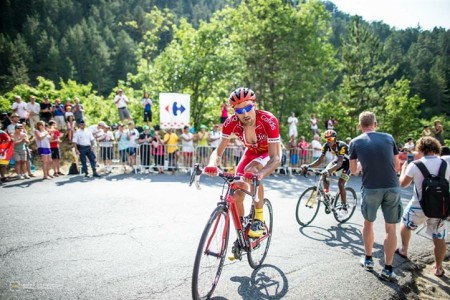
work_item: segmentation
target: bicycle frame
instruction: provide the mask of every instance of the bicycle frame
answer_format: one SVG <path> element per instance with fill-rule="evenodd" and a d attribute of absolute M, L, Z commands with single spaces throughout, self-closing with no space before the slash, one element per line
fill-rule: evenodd
<path fill-rule="evenodd" d="M 316 184 L 316 190 L 317 192 L 309 196 L 307 203 L 307 205 L 311 202 L 310 207 L 314 206 L 315 202 L 316 202 L 319 195 L 319 194 L 322 196 L 323 200 L 322 202 L 324 203 L 326 209 L 333 211 L 333 213 L 335 213 L 335 209 L 332 204 L 333 204 L 333 200 L 325 193 L 324 189 L 324 185 L 323 181 L 325 176 L 324 174 L 316 171 L 314 171 L 315 174 L 320 176 Z M 314 195 L 313 199 L 311 199 L 312 195 Z"/>
<path fill-rule="evenodd" d="M 259 182 L 256 176 L 253 178 L 252 193 L 240 187 L 235 181 L 237 180 L 241 180 L 241 176 L 235 176 L 225 173 L 220 173 L 219 176 L 224 179 L 224 188 L 227 184 L 227 189 L 225 193 L 223 192 L 217 205 L 220 206 L 220 205 L 224 206 L 227 213 L 226 220 L 226 226 L 228 226 L 230 219 L 230 213 L 236 232 L 238 241 L 239 241 L 240 250 L 249 251 L 259 243 L 267 238 L 269 234 L 266 234 L 250 243 L 248 237 L 249 225 L 252 224 L 254 212 L 254 205 L 252 204 L 249 214 L 242 219 L 247 219 L 247 221 L 244 228 L 239 215 L 235 199 L 235 193 L 239 191 L 242 192 L 251 197 L 253 202 L 257 200 Z M 194 172 L 191 179 L 190 185 L 195 181 L 195 177 L 202 175 L 202 170 L 200 170 L 199 165 L 195 165 Z M 224 231 L 222 239 L 223 241 L 222 245 L 227 243 L 224 240 L 226 237 Z M 214 232 L 215 232 L 218 224 L 214 224 Z M 210 246 L 210 240 L 208 240 L 207 245 Z M 197 188 L 199 188 L 198 181 L 196 183 Z M 221 251 L 225 250 L 223 246 L 222 246 Z M 213 255 L 221 255 L 219 253 Z M 207 250 L 210 247 L 206 247 Z"/>

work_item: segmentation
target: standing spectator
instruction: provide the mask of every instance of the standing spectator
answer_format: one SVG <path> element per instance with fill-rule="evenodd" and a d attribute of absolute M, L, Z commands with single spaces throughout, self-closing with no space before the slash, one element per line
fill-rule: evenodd
<path fill-rule="evenodd" d="M 435 138 L 440 142 L 441 146 L 443 146 L 445 145 L 444 140 L 444 129 L 442 125 L 441 124 L 440 120 L 435 120 L 434 122 L 433 133 Z"/>
<path fill-rule="evenodd" d="M 7 130 L 7 128 L 11 123 L 10 115 L 6 113 L 1 113 L 0 119 L 1 125 L 2 126 L 1 129 Z"/>
<path fill-rule="evenodd" d="M 234 146 L 233 153 L 233 155 L 235 159 L 235 167 L 240 164 L 239 163 L 240 161 L 244 151 L 244 145 L 242 141 L 235 135 L 234 134 L 231 140 L 231 141 Z"/>
<path fill-rule="evenodd" d="M 118 142 L 118 147 L 120 159 L 122 163 L 124 170 L 124 174 L 128 173 L 127 172 L 126 164 L 128 160 L 128 155 L 130 146 L 129 140 L 125 131 L 124 126 L 122 123 L 120 123 L 118 129 L 115 133 L 115 138 Z"/>
<path fill-rule="evenodd" d="M 427 125 L 425 125 L 423 130 L 422 133 L 422 137 L 429 136 L 433 136 L 433 134 L 429 126 Z"/>
<path fill-rule="evenodd" d="M 56 128 L 60 131 L 62 131 L 66 129 L 65 118 L 65 111 L 64 106 L 61 102 L 59 98 L 55 98 L 55 103 L 53 107 L 54 117 L 56 125 Z"/>
<path fill-rule="evenodd" d="M 189 126 L 185 125 L 183 129 L 183 133 L 180 136 L 181 141 L 182 145 L 182 151 L 184 160 L 184 164 L 188 169 L 188 170 L 193 167 L 192 160 L 193 160 L 194 144 L 193 145 L 194 136 L 193 134 L 189 132 Z"/>
<path fill-rule="evenodd" d="M 228 111 L 229 104 L 228 103 L 226 100 L 224 100 L 221 106 L 221 111 L 220 124 L 223 124 L 228 117 L 229 116 Z"/>
<path fill-rule="evenodd" d="M 68 111 L 72 112 L 73 103 L 72 103 L 70 98 L 67 98 L 65 103 L 64 106 L 64 111 L 66 112 L 70 112 Z"/>
<path fill-rule="evenodd" d="M 52 116 L 52 106 L 49 102 L 49 100 L 47 96 L 45 96 L 44 95 L 43 100 L 40 104 L 40 120 L 44 122 L 44 124 L 48 124 Z"/>
<path fill-rule="evenodd" d="M 331 116 L 326 122 L 326 126 L 325 126 L 327 130 L 334 130 L 335 127 L 337 123 L 337 121 L 334 116 Z"/>
<path fill-rule="evenodd" d="M 67 121 L 70 116 L 73 117 L 74 120 L 74 114 L 72 110 L 74 108 L 70 105 L 66 106 L 65 107 L 65 112 L 64 116 Z"/>
<path fill-rule="evenodd" d="M 397 242 L 396 229 L 396 224 L 400 222 L 402 213 L 401 192 L 396 171 L 399 163 L 398 158 L 398 148 L 392 136 L 388 134 L 376 132 L 377 124 L 375 116 L 372 112 L 364 111 L 359 116 L 359 128 L 363 133 L 351 141 L 349 154 L 350 156 L 350 169 L 352 174 L 358 173 L 357 158 L 360 162 L 362 167 L 362 201 L 361 210 L 364 218 L 363 233 L 363 237 L 365 252 L 365 257 L 361 262 L 362 266 L 367 270 L 372 271 L 374 267 L 373 258 L 374 230 L 373 225 L 376 218 L 378 208 L 381 206 L 385 221 L 384 259 L 385 265 L 379 276 L 386 280 L 391 280 L 395 278 L 392 265 Z"/>
<path fill-rule="evenodd" d="M 290 167 L 295 168 L 297 167 L 298 161 L 298 152 L 296 139 L 295 135 L 291 135 L 288 144 L 289 155 L 290 161 Z"/>
<path fill-rule="evenodd" d="M 319 135 L 318 122 L 318 121 L 315 114 L 311 114 L 310 123 L 310 127 L 311 133 L 313 136 L 317 134 L 318 135 Z"/>
<path fill-rule="evenodd" d="M 76 126 L 73 115 L 71 115 L 67 118 L 66 127 L 67 125 L 66 134 L 70 145 L 73 141 L 73 136 L 75 132 Z"/>
<path fill-rule="evenodd" d="M 35 128 L 36 124 L 39 120 L 40 107 L 39 103 L 36 102 L 36 97 L 32 95 L 29 97 L 30 101 L 27 105 L 27 108 L 29 112 L 29 118 L 28 116 L 29 124 L 32 131 Z"/>
<path fill-rule="evenodd" d="M 421 207 L 419 200 L 422 196 L 422 184 L 424 177 L 416 163 L 405 163 L 402 168 L 400 179 L 400 183 L 403 188 L 409 186 L 414 180 L 414 191 L 412 198 L 407 206 L 403 215 L 403 222 L 400 226 L 400 233 L 402 246 L 396 250 L 396 253 L 403 258 L 407 258 L 409 247 L 409 242 L 411 238 L 411 231 L 417 229 L 421 224 L 426 223 L 427 227 L 427 232 L 432 238 L 434 245 L 434 254 L 435 258 L 434 275 L 440 277 L 444 275 L 444 270 L 442 264 L 445 257 L 446 249 L 446 244 L 445 240 L 447 232 L 446 220 L 435 218 L 430 218 L 426 217 Z M 422 157 L 419 162 L 423 164 L 430 174 L 438 175 L 442 164 L 446 165 L 445 179 L 450 182 L 450 169 L 446 162 L 438 157 L 440 150 L 440 145 L 437 139 L 430 137 L 423 137 L 419 139 L 417 149 Z"/>
<path fill-rule="evenodd" d="M 137 129 L 135 129 L 135 125 L 133 121 L 130 121 L 128 124 L 127 138 L 129 142 L 129 146 L 128 155 L 129 153 L 128 160 L 129 164 L 134 170 L 136 167 L 136 155 L 137 141 L 139 137 L 139 133 Z"/>
<path fill-rule="evenodd" d="M 26 155 L 26 162 L 27 160 L 26 166 L 26 170 L 28 174 L 28 177 L 36 177 L 32 172 L 31 167 L 33 166 L 34 169 L 32 152 L 29 145 L 33 142 L 34 142 L 34 135 L 31 135 L 31 137 L 28 133 L 29 131 L 27 128 L 27 123 L 24 123 L 23 126 L 23 132 L 27 135 L 28 141 L 29 142 L 24 144 Z"/>
<path fill-rule="evenodd" d="M 306 164 L 308 151 L 309 143 L 306 141 L 304 136 L 301 136 L 298 145 L 300 159 L 300 163 L 302 164 Z"/>
<path fill-rule="evenodd" d="M 320 142 L 320 136 L 317 134 L 315 134 L 311 143 L 313 160 L 314 161 L 320 158 L 321 154 L 322 146 Z"/>
<path fill-rule="evenodd" d="M 17 95 L 13 98 L 15 98 L 15 102 L 12 105 L 12 111 L 20 116 L 20 123 L 26 123 L 24 122 L 28 119 L 29 113 L 27 103 L 23 102 L 20 96 Z"/>
<path fill-rule="evenodd" d="M 41 157 L 42 161 L 43 175 L 43 180 L 53 178 L 49 173 L 50 166 L 52 161 L 51 159 L 50 136 L 49 132 L 46 130 L 44 121 L 40 121 L 36 123 L 36 128 L 34 134 L 36 142 L 38 149 L 38 153 Z"/>
<path fill-rule="evenodd" d="M 15 163 L 15 168 L 17 175 L 17 179 L 28 179 L 29 177 L 27 173 L 27 166 L 28 162 L 26 150 L 25 145 L 29 143 L 28 136 L 26 132 L 24 132 L 23 125 L 19 122 L 15 127 L 15 131 L 12 137 L 14 144 L 14 153 L 13 155 Z"/>
<path fill-rule="evenodd" d="M 95 140 L 90 130 L 86 129 L 84 120 L 80 120 L 79 125 L 79 129 L 75 132 L 73 142 L 76 146 L 75 151 L 79 155 L 82 165 L 82 171 L 85 175 L 85 177 L 89 177 L 86 157 L 88 158 L 90 163 L 93 174 L 93 177 L 101 177 L 96 171 L 96 162 L 94 153 L 92 150 Z"/>
<path fill-rule="evenodd" d="M 410 137 L 407 140 L 407 142 L 404 146 L 404 148 L 406 148 L 408 152 L 412 153 L 413 152 L 415 147 L 414 142 L 412 137 Z"/>
<path fill-rule="evenodd" d="M 149 97 L 149 96 L 148 92 L 145 92 L 142 100 L 142 104 L 144 108 L 144 123 L 145 121 L 147 125 L 150 126 L 152 122 L 152 101 Z M 120 115 L 120 112 L 119 113 Z"/>
<path fill-rule="evenodd" d="M 208 134 L 208 140 L 211 148 L 213 152 L 217 147 L 221 138 L 221 133 L 219 130 L 219 125 L 217 124 L 215 124 L 212 131 Z"/>
<path fill-rule="evenodd" d="M 168 128 L 163 140 L 165 145 L 167 145 L 167 148 L 169 171 L 172 171 L 172 174 L 174 174 L 176 169 L 177 169 L 177 162 L 178 148 L 177 144 L 179 139 L 177 135 L 173 132 L 172 128 Z"/>
<path fill-rule="evenodd" d="M 74 99 L 75 103 L 73 107 L 72 106 L 72 111 L 77 125 L 80 124 L 81 121 L 84 120 L 84 108 L 82 104 L 80 104 L 80 102 L 79 98 L 76 98 Z"/>
<path fill-rule="evenodd" d="M 2 183 L 6 182 L 6 168 L 9 163 L 10 157 L 11 157 L 14 150 L 14 145 L 9 134 L 1 129 L 1 126 L 0 129 L 0 171 L 1 177 L 0 182 Z"/>
<path fill-rule="evenodd" d="M 128 110 L 127 109 L 127 105 L 129 102 L 128 97 L 123 94 L 123 90 L 122 89 L 118 89 L 117 95 L 115 96 L 114 101 L 115 104 L 118 109 L 119 117 L 121 121 L 125 121 L 123 120 L 128 119 L 126 120 L 130 119 L 131 121 L 131 116 Z"/>
<path fill-rule="evenodd" d="M 17 113 L 13 113 L 11 116 L 11 122 L 8 126 L 6 132 L 11 135 L 14 134 L 16 126 L 19 123 L 20 117 Z"/>
<path fill-rule="evenodd" d="M 88 130 L 90 130 L 94 138 L 92 149 L 94 153 L 97 162 L 98 147 L 97 143 L 98 139 L 102 137 L 104 134 L 104 128 L 106 127 L 106 123 L 103 121 L 99 121 L 98 124 L 96 124 L 89 126 Z"/>
<path fill-rule="evenodd" d="M 143 132 L 139 135 L 138 142 L 140 145 L 140 155 L 141 165 L 143 165 L 145 169 L 149 174 L 150 172 L 151 158 L 151 154 L 152 146 L 151 148 L 153 138 L 152 134 L 150 132 L 150 128 L 148 125 L 144 125 L 143 128 Z"/>
<path fill-rule="evenodd" d="M 64 175 L 60 170 L 60 160 L 61 156 L 60 151 L 60 147 L 59 143 L 61 142 L 60 136 L 61 138 L 61 133 L 56 125 L 56 121 L 51 119 L 49 123 L 50 143 L 51 155 L 54 173 L 53 172 L 53 176 L 57 177 L 60 175 Z"/>
<path fill-rule="evenodd" d="M 153 152 L 155 164 L 157 170 L 159 174 L 164 174 L 164 158 L 165 154 L 164 147 L 164 143 L 161 137 L 160 133 L 160 129 L 158 125 L 157 124 L 154 128 L 155 132 L 153 141 L 152 142 Z"/>
<path fill-rule="evenodd" d="M 205 124 L 200 126 L 200 131 L 197 135 L 197 139 L 198 141 L 197 146 L 198 156 L 198 160 L 202 166 L 206 166 L 209 155 L 208 139 L 208 135 L 206 132 L 206 128 Z"/>
<path fill-rule="evenodd" d="M 99 142 L 101 158 L 104 164 L 106 173 L 111 173 L 112 171 L 113 146 L 114 136 L 110 129 L 110 128 L 111 127 L 106 124 L 102 127 L 103 134 L 101 136 L 99 133 L 97 140 Z"/>
<path fill-rule="evenodd" d="M 294 112 L 291 112 L 291 116 L 289 117 L 287 121 L 289 125 L 289 135 L 291 138 L 294 134 L 295 139 L 298 135 L 297 128 L 298 124 L 298 120 Z"/>

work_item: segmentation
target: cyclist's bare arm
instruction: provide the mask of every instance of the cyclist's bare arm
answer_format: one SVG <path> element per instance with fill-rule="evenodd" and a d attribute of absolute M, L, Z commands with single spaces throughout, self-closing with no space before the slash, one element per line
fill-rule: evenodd
<path fill-rule="evenodd" d="M 325 156 L 323 153 L 318 159 L 310 164 L 309 163 L 309 167 L 315 167 L 321 164 L 323 161 L 325 157 Z"/>
<path fill-rule="evenodd" d="M 278 168 L 281 164 L 281 143 L 269 143 L 268 146 L 269 161 L 268 162 L 262 169 L 257 172 L 257 174 L 261 179 L 269 175 L 274 172 L 276 168 Z"/>
<path fill-rule="evenodd" d="M 208 166 L 219 166 L 221 162 L 223 153 L 228 145 L 229 141 L 229 139 L 221 138 L 221 139 L 217 148 L 211 154 Z"/>
<path fill-rule="evenodd" d="M 328 169 L 328 172 L 331 173 L 335 172 L 337 170 L 342 166 L 344 159 L 344 157 L 342 156 L 338 156 L 338 158 L 337 162 L 332 168 Z"/>

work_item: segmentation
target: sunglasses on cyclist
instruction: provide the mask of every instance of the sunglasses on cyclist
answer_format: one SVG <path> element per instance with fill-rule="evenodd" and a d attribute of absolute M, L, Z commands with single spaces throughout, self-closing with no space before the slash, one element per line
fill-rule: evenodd
<path fill-rule="evenodd" d="M 334 137 L 330 137 L 325 139 L 327 140 L 325 141 L 330 142 L 332 142 L 336 139 Z"/>
<path fill-rule="evenodd" d="M 235 113 L 240 114 L 244 114 L 246 111 L 247 113 L 255 106 L 252 104 L 250 104 L 242 108 L 240 108 L 234 109 Z"/>

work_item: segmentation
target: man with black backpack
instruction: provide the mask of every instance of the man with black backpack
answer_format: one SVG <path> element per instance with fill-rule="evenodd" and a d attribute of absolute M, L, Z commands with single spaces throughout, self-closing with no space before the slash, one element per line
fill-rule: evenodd
<path fill-rule="evenodd" d="M 403 165 L 400 177 L 400 183 L 402 187 L 408 187 L 414 180 L 414 191 L 413 196 L 403 214 L 403 222 L 400 228 L 402 246 L 396 250 L 396 254 L 407 259 L 409 242 L 411 237 L 411 231 L 416 229 L 422 224 L 426 222 L 427 232 L 433 239 L 435 260 L 434 275 L 439 277 L 443 276 L 445 272 L 442 265 L 446 251 L 446 245 L 445 240 L 447 232 L 446 220 L 450 213 L 449 181 L 450 179 L 450 168 L 446 162 L 439 158 L 440 148 L 440 144 L 438 140 L 432 137 L 422 137 L 417 143 L 417 150 L 422 158 L 411 163 Z"/>

